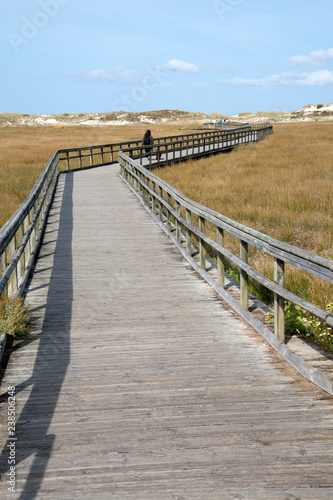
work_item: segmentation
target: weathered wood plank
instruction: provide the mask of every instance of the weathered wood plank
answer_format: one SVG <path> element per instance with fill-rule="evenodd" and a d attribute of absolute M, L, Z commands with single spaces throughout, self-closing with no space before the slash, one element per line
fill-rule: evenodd
<path fill-rule="evenodd" d="M 247 325 L 226 308 L 216 294 L 188 265 L 117 175 L 117 165 L 61 176 L 36 268 L 26 294 L 33 318 L 33 334 L 31 339 L 17 346 L 10 359 L 2 384 L 2 394 L 10 384 L 17 386 L 17 493 L 8 498 L 71 499 L 204 499 L 242 498 L 260 500 L 295 498 L 329 500 L 333 494 L 332 468 L 333 454 L 333 400 L 305 380 L 291 368 Z M 6 470 L 7 404 L 5 399 L 0 406 L 1 472 Z M 0 490 L 5 499 L 7 485 L 2 478 Z"/>

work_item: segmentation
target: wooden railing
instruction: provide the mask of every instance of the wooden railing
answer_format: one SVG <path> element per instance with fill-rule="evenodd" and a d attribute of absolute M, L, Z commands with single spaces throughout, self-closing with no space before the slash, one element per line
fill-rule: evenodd
<path fill-rule="evenodd" d="M 5 293 L 11 296 L 20 296 L 23 290 L 29 274 L 34 259 L 37 251 L 49 209 L 51 205 L 57 181 L 59 158 L 57 151 L 51 158 L 28 197 L 22 205 L 0 230 L 0 296 Z"/>
<path fill-rule="evenodd" d="M 28 197 L 18 210 L 0 230 L 0 294 L 5 293 L 11 296 L 18 296 L 22 294 L 26 282 L 41 239 L 42 234 L 57 182 L 57 177 L 61 172 L 75 169 L 105 165 L 117 162 L 121 150 L 128 149 L 133 156 L 135 151 L 142 151 L 142 140 L 138 140 L 78 148 L 63 149 L 54 153 Z M 189 158 L 191 147 L 199 148 L 193 156 L 205 155 L 213 152 L 218 144 L 231 147 L 237 144 L 261 138 L 260 134 L 270 133 L 272 126 L 267 123 L 260 131 L 252 131 L 250 126 L 241 131 L 206 131 L 176 136 L 171 136 L 156 138 L 154 146 L 166 152 L 168 157 L 168 161 L 172 161 L 177 151 L 181 153 L 181 158 L 185 159 L 186 147 Z"/>
<path fill-rule="evenodd" d="M 164 157 L 158 161 L 159 165 L 173 162 L 172 163 L 186 159 L 198 157 L 209 154 L 215 153 L 234 148 L 235 146 L 261 140 L 267 134 L 272 133 L 272 126 L 266 126 L 260 129 L 253 129 L 249 126 L 228 131 L 215 131 L 208 134 L 204 134 L 194 137 L 190 136 L 180 137 L 163 142 L 160 140 L 151 147 L 155 152 L 157 158 Z M 139 159 L 141 166 L 145 155 L 145 150 L 149 149 L 149 146 L 144 146 L 137 144 L 133 147 L 122 149 L 122 152 L 127 153 L 132 159 Z M 152 155 L 149 155 L 149 165 L 145 165 L 145 168 L 155 166 L 152 162 Z"/>
<path fill-rule="evenodd" d="M 271 122 L 257 122 L 259 123 L 239 122 L 227 121 L 221 122 L 212 121 L 203 123 L 203 129 L 227 131 L 232 130 L 238 130 L 250 128 L 254 130 L 255 129 L 262 129 L 271 127 Z"/>
<path fill-rule="evenodd" d="M 189 263 L 214 289 L 227 303 L 251 325 L 283 356 L 305 376 L 332 394 L 331 383 L 323 379 L 319 371 L 304 369 L 307 373 L 299 369 L 300 361 L 295 362 L 295 355 L 285 344 L 284 302 L 289 301 L 321 319 L 333 328 L 333 315 L 285 289 L 285 263 L 333 284 L 333 262 L 329 260 L 284 243 L 229 219 L 222 215 L 191 200 L 140 164 L 142 147 L 141 140 L 111 144 L 63 150 L 54 153 L 25 202 L 0 230 L 0 296 L 4 293 L 14 297 L 22 295 L 41 241 L 43 231 L 56 187 L 59 174 L 73 169 L 106 165 L 119 161 L 121 175 Z M 235 131 L 201 132 L 179 136 L 162 137 L 155 140 L 155 146 L 165 153 L 170 163 L 176 156 L 184 160 L 194 154 L 206 155 L 215 151 L 215 147 L 233 146 L 249 140 L 258 140 L 272 131 L 271 123 Z M 249 277 L 274 293 L 274 333 L 249 310 Z M 274 260 L 274 281 L 254 269 L 248 262 L 249 245 L 271 256 Z M 226 284 L 226 263 L 227 259 L 240 270 L 239 300 L 231 295 Z M 239 240 L 239 256 L 233 253 L 223 245 L 226 232 Z M 207 267 L 212 264 L 206 259 L 211 253 L 215 253 L 217 261 L 215 276 Z M 215 228 L 216 236 L 212 237 L 206 228 L 210 225 Z M 129 157 L 122 150 L 128 149 Z M 6 342 L 0 340 L 3 349 Z M 195 255 L 197 245 L 198 259 Z"/>
<path fill-rule="evenodd" d="M 223 122 L 214 120 L 216 121 L 212 121 L 203 123 L 203 128 L 206 129 L 212 129 L 216 130 L 219 129 L 223 130 L 236 129 L 246 128 L 250 126 L 252 126 L 247 122 L 223 121 Z"/>
<path fill-rule="evenodd" d="M 99 145 L 79 148 L 63 149 L 58 151 L 60 161 L 62 161 L 62 168 L 69 170 L 98 166 L 118 162 L 118 156 L 120 151 L 142 151 L 142 139 L 135 141 L 127 141 L 109 144 Z M 241 130 L 237 129 L 227 130 L 202 131 L 195 133 L 167 136 L 154 138 L 154 148 L 162 148 L 166 143 L 171 150 L 171 145 L 177 143 L 191 143 L 191 141 L 196 141 L 203 145 L 205 140 L 209 140 L 217 142 L 219 138 L 230 143 L 236 137 L 232 134 L 239 134 Z M 259 130 L 255 129 L 249 124 L 243 127 L 241 131 L 248 131 L 248 134 L 252 136 L 254 140 L 258 140 L 267 134 L 272 133 L 273 128 L 270 123 L 264 123 Z M 251 134 L 251 130 L 256 130 L 257 135 Z"/>
<path fill-rule="evenodd" d="M 264 234 L 247 227 L 191 200 L 176 189 L 142 166 L 139 162 L 120 152 L 119 159 L 121 167 L 121 175 L 138 196 L 147 209 L 192 266 L 216 291 L 226 302 L 262 335 L 267 335 L 267 326 L 249 311 L 249 277 L 274 293 L 274 333 L 283 344 L 285 339 L 284 301 L 289 301 L 321 319 L 329 326 L 333 327 L 333 315 L 289 291 L 284 287 L 285 277 L 285 263 L 289 264 L 333 284 L 333 261 L 318 256 L 274 239 Z M 274 258 L 274 281 L 269 279 L 248 264 L 249 244 Z M 240 302 L 231 296 L 225 288 L 225 258 L 237 266 L 240 272 Z M 239 239 L 239 256 L 232 253 L 224 247 L 225 232 Z M 216 280 L 207 272 L 207 257 L 209 253 L 216 253 L 218 276 Z M 193 240 L 198 242 L 200 259 L 198 264 L 193 257 Z M 216 238 L 212 240 L 205 228 L 207 223 L 215 227 Z M 197 225 L 192 222 L 194 218 L 198 220 Z"/>

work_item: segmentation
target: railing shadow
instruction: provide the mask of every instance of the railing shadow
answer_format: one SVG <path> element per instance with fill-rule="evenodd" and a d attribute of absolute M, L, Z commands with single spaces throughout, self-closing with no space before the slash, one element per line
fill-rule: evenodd
<path fill-rule="evenodd" d="M 64 175 L 64 186 L 61 207 L 59 207 L 59 226 L 52 270 L 47 293 L 46 303 L 35 308 L 35 315 L 39 316 L 45 307 L 45 312 L 41 331 L 33 340 L 29 339 L 26 344 L 39 342 L 38 350 L 34 364 L 32 376 L 17 385 L 16 390 L 16 399 L 19 410 L 20 392 L 31 386 L 31 391 L 28 399 L 20 412 L 16 425 L 16 446 L 17 486 L 16 493 L 19 500 L 36 498 L 45 474 L 46 468 L 54 446 L 55 436 L 49 433 L 49 429 L 59 397 L 70 360 L 70 329 L 72 310 L 73 288 L 72 281 L 72 237 L 73 223 L 72 208 L 73 174 Z M 1 453 L 0 460 L 2 467 L 1 474 L 6 476 L 9 468 L 8 461 L 8 439 Z M 27 467 L 29 467 L 29 473 L 23 483 L 22 478 Z M 58 317 L 56 330 L 54 330 L 54 315 Z M 34 317 L 34 309 L 31 309 L 32 320 Z M 53 216 L 56 209 L 50 209 Z M 29 298 L 29 286 L 26 294 Z M 24 464 L 25 459 L 31 465 Z M 49 226 L 50 232 L 55 228 Z M 47 272 L 47 264 L 45 260 L 45 269 Z M 3 476 L 2 482 L 6 481 Z"/>

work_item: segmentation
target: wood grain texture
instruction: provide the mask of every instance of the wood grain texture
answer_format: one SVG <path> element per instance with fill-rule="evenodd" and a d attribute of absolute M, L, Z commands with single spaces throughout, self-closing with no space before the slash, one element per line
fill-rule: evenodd
<path fill-rule="evenodd" d="M 331 499 L 333 495 L 333 399 L 306 381 L 292 369 L 247 325 L 226 308 L 216 294 L 190 267 L 118 176 L 119 165 L 61 175 L 37 263 L 26 293 L 33 320 L 33 335 L 30 340 L 15 346 L 0 388 L 3 395 L 13 384 L 17 389 L 17 493 L 8 493 L 5 475 L 0 484 L 1 499 L 140 499 L 144 500 L 175 499 Z M 0 411 L 1 472 L 6 472 L 7 455 L 7 401 L 3 398 Z"/>

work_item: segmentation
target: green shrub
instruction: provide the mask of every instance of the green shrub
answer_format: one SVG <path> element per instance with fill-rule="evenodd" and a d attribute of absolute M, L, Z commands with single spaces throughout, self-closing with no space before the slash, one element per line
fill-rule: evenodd
<path fill-rule="evenodd" d="M 333 352 L 333 328 L 328 326 L 325 321 L 321 320 L 315 316 L 299 307 L 289 302 L 286 302 L 285 307 L 285 317 L 286 333 L 297 333 L 311 341 L 315 342 L 328 351 Z M 326 307 L 327 312 L 333 313 L 333 303 L 329 303 Z"/>
<path fill-rule="evenodd" d="M 286 334 L 298 334 L 312 342 L 320 346 L 325 350 L 333 353 L 333 328 L 328 326 L 325 321 L 320 319 L 298 306 L 286 301 L 284 306 L 285 318 L 285 330 Z M 251 278 L 249 278 L 249 292 L 256 296 L 260 300 L 271 307 L 273 307 L 273 293 Z M 238 268 L 226 261 L 226 271 L 235 281 L 240 282 L 240 273 Z M 328 303 L 325 308 L 328 313 L 333 313 L 333 303 Z M 273 322 L 274 315 L 268 312 L 266 316 L 269 321 Z"/>
<path fill-rule="evenodd" d="M 29 326 L 30 320 L 28 312 L 28 307 L 24 306 L 22 298 L 14 300 L 14 299 L 4 295 L 0 297 L 0 338 L 6 334 L 10 335 L 16 339 L 24 339 L 28 337 L 30 332 Z"/>
<path fill-rule="evenodd" d="M 287 334 L 297 334 L 318 345 L 328 352 L 333 352 L 333 328 L 328 326 L 326 322 L 290 302 L 285 302 L 284 310 L 285 314 L 285 330 Z M 326 307 L 327 312 L 333 313 L 333 303 L 329 303 Z M 269 313 L 267 315 L 268 320 L 273 321 L 273 314 Z"/>

